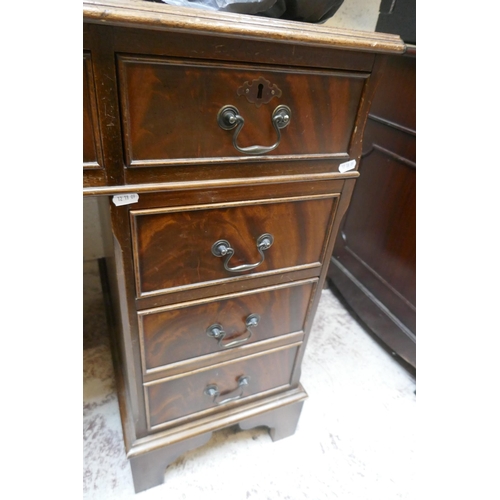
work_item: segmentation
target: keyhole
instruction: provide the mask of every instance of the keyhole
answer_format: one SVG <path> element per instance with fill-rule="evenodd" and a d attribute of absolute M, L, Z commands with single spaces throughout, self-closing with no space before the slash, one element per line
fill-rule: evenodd
<path fill-rule="evenodd" d="M 262 99 L 263 85 L 264 84 L 259 84 L 258 86 L 258 90 L 257 99 Z"/>

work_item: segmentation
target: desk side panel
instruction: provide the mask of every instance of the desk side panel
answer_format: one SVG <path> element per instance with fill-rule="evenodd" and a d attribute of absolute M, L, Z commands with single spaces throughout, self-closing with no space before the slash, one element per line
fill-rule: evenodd
<path fill-rule="evenodd" d="M 131 448 L 134 441 L 145 434 L 145 417 L 143 403 L 144 399 L 141 381 L 141 363 L 138 349 L 134 349 L 133 345 L 138 342 L 138 335 L 137 322 L 134 304 L 130 299 L 131 293 L 127 293 L 127 285 L 130 281 L 125 278 L 126 272 L 131 272 L 127 263 L 128 259 L 127 252 L 123 250 L 129 239 L 126 229 L 120 219 L 120 213 L 111 203 L 109 197 L 101 197 L 98 201 L 99 205 L 100 219 L 106 258 L 106 266 L 109 289 L 109 305 L 112 313 L 111 322 L 111 341 L 122 423 L 127 451 Z"/>

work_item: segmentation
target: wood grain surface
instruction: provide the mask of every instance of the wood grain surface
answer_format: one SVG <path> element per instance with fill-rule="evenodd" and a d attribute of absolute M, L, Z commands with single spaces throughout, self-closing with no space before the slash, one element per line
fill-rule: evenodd
<path fill-rule="evenodd" d="M 151 427 L 176 419 L 209 409 L 219 410 L 243 401 L 246 397 L 279 387 L 286 388 L 289 384 L 297 350 L 297 346 L 268 352 L 261 354 L 214 366 L 206 370 L 197 371 L 185 376 L 173 378 L 166 381 L 152 384 L 146 386 L 147 396 L 149 404 L 149 419 Z M 223 393 L 234 391 L 238 386 L 238 378 L 245 375 L 250 379 L 249 384 L 245 387 L 242 398 L 234 402 L 218 406 L 211 397 L 203 393 L 208 384 L 217 384 L 222 395 L 221 400 L 224 399 Z"/>
<path fill-rule="evenodd" d="M 305 393 L 300 384 L 301 363 L 327 270 L 325 263 L 332 253 L 334 240 L 350 199 L 358 172 L 339 173 L 340 163 L 353 159 L 359 163 L 365 124 L 378 80 L 371 75 L 379 53 L 402 53 L 406 49 L 399 36 L 357 32 L 236 14 L 200 12 L 142 0 L 84 0 L 84 159 L 91 168 L 84 171 L 84 193 L 102 196 L 103 229 L 110 257 L 110 290 L 117 334 L 114 339 L 126 446 L 138 492 L 162 481 L 165 466 L 187 449 L 204 443 L 211 432 L 243 421 L 243 426 L 269 425 L 274 440 L 291 434 L 295 429 Z M 238 140 L 239 147 L 269 146 L 277 140 L 270 116 L 278 105 L 290 106 L 291 119 L 276 150 L 255 156 L 240 152 L 233 146 L 233 132 L 221 129 L 216 116 L 224 105 L 234 105 L 245 121 Z M 246 316 L 259 313 L 261 319 L 248 343 L 221 351 L 217 341 L 205 333 L 210 324 L 219 323 L 228 333 L 228 340 L 242 338 Z M 255 269 L 239 273 L 224 268 L 225 258 L 212 255 L 212 245 L 223 238 L 235 249 L 227 267 L 258 263 Z M 279 93 L 251 103 L 240 90 L 262 77 Z M 138 203 L 117 207 L 108 196 L 122 191 L 139 193 Z M 208 384 L 217 384 L 222 399 L 237 395 L 237 400 L 218 405 L 212 396 L 204 394 Z M 256 244 L 262 234 L 271 233 L 274 239 L 262 262 Z M 242 375 L 250 378 L 240 398 L 238 380 Z"/>
<path fill-rule="evenodd" d="M 94 84 L 91 57 L 90 52 L 84 51 L 83 56 L 83 165 L 84 169 L 96 168 L 100 168 L 102 164 L 102 156 L 99 145 L 100 137 L 97 120 L 97 106 L 94 88 Z"/>
<path fill-rule="evenodd" d="M 347 49 L 371 52 L 404 53 L 405 47 L 399 36 L 381 33 L 356 31 L 267 18 L 222 12 L 195 10 L 139 0 L 84 0 L 83 5 L 84 20 L 89 23 L 100 23 L 119 26 L 141 27 L 150 29 L 209 34 L 216 34 L 235 39 L 244 38 L 248 40 L 258 39 L 277 42 L 276 43 L 334 47 L 340 49 Z"/>
<path fill-rule="evenodd" d="M 173 288 L 233 278 L 247 274 L 257 275 L 263 272 L 295 267 L 303 265 L 320 265 L 328 227 L 337 198 L 326 195 L 326 197 L 273 202 L 269 200 L 247 204 L 231 203 L 156 210 L 131 211 L 138 296 Z M 261 257 L 257 249 L 257 239 L 266 232 L 274 236 L 274 244 L 264 252 L 265 260 L 253 270 L 240 273 L 229 272 L 224 267 L 225 257 L 217 257 L 212 254 L 212 245 L 222 238 L 230 243 L 235 252 L 228 265 L 232 267 L 259 262 Z"/>
<path fill-rule="evenodd" d="M 375 70 L 379 75 L 380 82 L 370 112 L 365 131 L 363 153 L 359 167 L 360 175 L 347 213 L 334 249 L 330 277 L 334 285 L 368 328 L 409 365 L 416 368 L 416 114 L 415 110 L 416 94 L 416 49 L 403 56 L 381 56 Z"/>
<path fill-rule="evenodd" d="M 324 153 L 347 153 L 362 90 L 368 74 L 269 69 L 264 67 L 198 63 L 163 59 L 119 57 L 119 71 L 127 162 L 129 166 L 144 166 L 167 163 L 169 159 L 248 156 L 236 150 L 231 142 L 235 130 L 226 131 L 219 127 L 216 116 L 224 105 L 235 105 L 245 122 L 237 140 L 240 148 L 255 145 L 270 146 L 276 142 L 277 136 L 271 121 L 272 112 L 280 103 L 291 108 L 291 123 L 281 131 L 281 141 L 278 147 L 267 155 L 319 154 Z M 258 107 L 247 100 L 244 95 L 238 95 L 238 91 L 246 82 L 250 83 L 262 77 L 280 89 L 281 95 Z"/>
<path fill-rule="evenodd" d="M 299 286 L 289 286 L 248 294 L 240 294 L 229 299 L 197 303 L 193 305 L 172 307 L 138 313 L 145 367 L 148 369 L 199 356 L 224 351 L 216 339 L 207 335 L 207 328 L 214 324 L 220 324 L 226 333 L 223 344 L 240 340 L 247 337 L 249 333 L 245 324 L 246 318 L 251 314 L 258 314 L 260 318 L 258 325 L 252 328 L 252 336 L 243 344 L 246 345 L 289 333 L 303 331 L 305 319 L 314 284 L 310 282 Z"/>

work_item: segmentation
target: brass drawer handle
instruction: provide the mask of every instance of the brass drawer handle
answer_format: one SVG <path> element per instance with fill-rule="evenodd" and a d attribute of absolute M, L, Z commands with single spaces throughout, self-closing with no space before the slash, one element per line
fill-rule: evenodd
<path fill-rule="evenodd" d="M 250 378 L 247 376 L 241 376 L 238 380 L 238 387 L 231 391 L 221 394 L 217 385 L 213 384 L 207 385 L 204 391 L 204 394 L 213 398 L 213 402 L 217 405 L 220 405 L 242 398 L 243 396 L 244 389 L 249 383 Z M 221 396 L 226 397 L 225 399 L 219 401 L 218 398 Z M 235 395 L 233 394 L 238 393 Z"/>
<path fill-rule="evenodd" d="M 263 252 L 271 247 L 274 241 L 274 237 L 268 233 L 263 233 L 257 240 L 257 249 L 262 258 L 259 262 L 252 264 L 245 264 L 233 267 L 229 267 L 229 261 L 234 254 L 234 250 L 227 240 L 219 240 L 212 245 L 212 254 L 217 257 L 226 257 L 224 264 L 225 269 L 230 272 L 243 272 L 251 270 L 257 267 L 265 260 L 265 256 Z"/>
<path fill-rule="evenodd" d="M 218 340 L 218 344 L 221 348 L 225 349 L 234 347 L 240 345 L 244 343 L 250 339 L 253 333 L 251 327 L 257 327 L 261 317 L 257 314 L 250 314 L 246 319 L 246 329 L 248 333 L 244 338 L 240 338 L 230 342 L 223 343 L 226 333 L 221 325 L 216 323 L 210 326 L 206 331 L 207 335 L 214 338 Z"/>
<path fill-rule="evenodd" d="M 267 147 L 265 146 L 255 145 L 247 147 L 242 147 L 238 146 L 237 141 L 238 136 L 244 125 L 245 120 L 239 113 L 238 109 L 231 105 L 225 105 L 218 111 L 217 121 L 220 127 L 225 130 L 231 130 L 236 127 L 232 140 L 234 148 L 238 151 L 246 154 L 255 155 L 267 153 L 277 148 L 281 139 L 281 130 L 289 125 L 291 117 L 291 111 L 289 107 L 284 105 L 277 106 L 273 112 L 271 118 L 272 124 L 277 134 L 277 141 L 272 145 Z"/>

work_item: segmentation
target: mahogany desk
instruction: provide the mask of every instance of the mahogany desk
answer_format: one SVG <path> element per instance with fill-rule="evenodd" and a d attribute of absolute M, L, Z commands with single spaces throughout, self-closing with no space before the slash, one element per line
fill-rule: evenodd
<path fill-rule="evenodd" d="M 84 127 L 84 195 L 100 197 L 105 237 L 111 256 L 108 265 L 116 324 L 114 341 L 122 423 L 136 491 L 162 483 L 166 466 L 186 451 L 206 443 L 214 431 L 237 423 L 243 429 L 268 425 L 273 441 L 293 434 L 307 393 L 300 384 L 301 362 L 340 221 L 347 208 L 356 178 L 364 127 L 378 77 L 372 73 L 378 54 L 404 53 L 405 46 L 398 36 L 350 31 L 255 17 L 197 11 L 141 1 L 84 1 L 83 93 Z"/>

